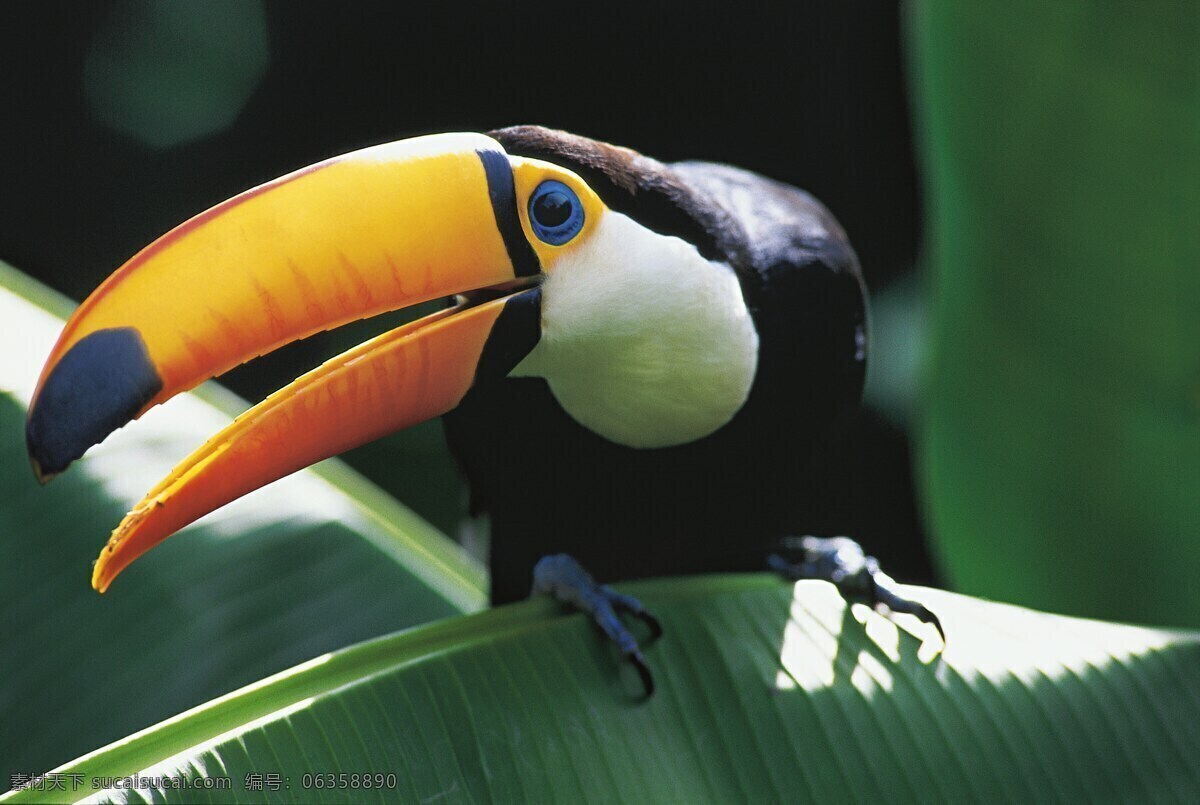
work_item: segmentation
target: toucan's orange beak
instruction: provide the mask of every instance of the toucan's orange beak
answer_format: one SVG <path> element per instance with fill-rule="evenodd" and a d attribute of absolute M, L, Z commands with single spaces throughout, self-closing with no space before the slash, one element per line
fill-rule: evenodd
<path fill-rule="evenodd" d="M 30 409 L 26 437 L 35 473 L 45 482 L 115 430 L 151 407 L 237 365 L 297 339 L 359 319 L 441 297 L 466 294 L 456 306 L 380 336 L 326 363 L 252 408 L 173 470 L 117 527 L 96 564 L 91 584 L 101 593 L 134 558 L 200 516 L 277 478 L 380 436 L 439 415 L 455 407 L 482 374 L 505 374 L 537 341 L 539 259 L 524 233 L 510 160 L 496 141 L 481 135 L 434 135 L 375 147 L 323 162 L 246 192 L 189 220 L 145 248 L 100 286 L 73 315 L 46 363 Z"/>

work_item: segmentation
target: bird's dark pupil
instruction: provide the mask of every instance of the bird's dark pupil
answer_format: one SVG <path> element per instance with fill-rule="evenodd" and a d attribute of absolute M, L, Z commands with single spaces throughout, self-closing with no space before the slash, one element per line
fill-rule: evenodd
<path fill-rule="evenodd" d="M 534 204 L 534 216 L 541 225 L 547 227 L 558 227 L 567 221 L 571 214 L 571 201 L 564 193 L 557 191 L 551 191 L 539 197 Z"/>

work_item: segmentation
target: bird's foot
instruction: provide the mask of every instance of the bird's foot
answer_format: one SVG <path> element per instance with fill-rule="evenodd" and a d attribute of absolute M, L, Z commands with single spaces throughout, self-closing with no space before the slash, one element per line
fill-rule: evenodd
<path fill-rule="evenodd" d="M 636 599 L 616 592 L 607 586 L 598 584 L 576 559 L 566 554 L 547 555 L 539 560 L 534 569 L 533 595 L 547 594 L 587 614 L 638 672 L 648 699 L 654 692 L 653 676 L 643 656 L 637 640 L 620 618 L 618 613 L 627 613 L 641 620 L 650 630 L 652 639 L 657 639 L 663 632 L 660 622 Z"/>
<path fill-rule="evenodd" d="M 806 536 L 782 540 L 781 553 L 773 554 L 768 558 L 769 568 L 792 580 L 811 579 L 824 580 L 834 584 L 847 601 L 866 603 L 875 609 L 882 605 L 894 612 L 914 615 L 923 622 L 932 625 L 938 632 L 944 645 L 946 638 L 939 617 L 922 604 L 901 595 L 896 591 L 897 583 L 881 570 L 876 559 L 866 554 L 858 543 L 847 537 L 822 538 Z"/>

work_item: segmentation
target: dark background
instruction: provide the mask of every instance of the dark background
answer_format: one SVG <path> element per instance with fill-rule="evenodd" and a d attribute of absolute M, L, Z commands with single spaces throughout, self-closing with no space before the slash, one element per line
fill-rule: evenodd
<path fill-rule="evenodd" d="M 135 251 L 180 221 L 248 187 L 317 160 L 361 146 L 435 131 L 488 129 L 515 123 L 539 123 L 626 145 L 663 160 L 699 158 L 733 163 L 803 187 L 824 201 L 842 221 L 860 255 L 876 309 L 868 405 L 832 435 L 823 460 L 829 469 L 822 488 L 796 491 L 810 501 L 813 533 L 851 533 L 903 580 L 935 581 L 924 546 L 914 494 L 907 426 L 919 340 L 919 285 L 914 279 L 921 221 L 902 43 L 903 16 L 890 2 L 794 2 L 760 10 L 742 4 L 716 9 L 584 4 L 463 6 L 456 4 L 257 3 L 250 0 L 155 4 L 127 1 L 112 3 L 44 3 L 5 8 L 0 44 L 0 199 L 0 258 L 79 300 Z M 351 452 L 347 460 L 451 534 L 457 532 L 465 501 L 435 424 Z M 223 378 L 238 392 L 254 401 L 383 325 L 376 321 L 310 339 Z"/>

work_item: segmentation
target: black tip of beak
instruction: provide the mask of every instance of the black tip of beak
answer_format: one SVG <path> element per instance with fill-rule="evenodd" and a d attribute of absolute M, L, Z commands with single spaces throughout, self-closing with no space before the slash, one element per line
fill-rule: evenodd
<path fill-rule="evenodd" d="M 30 412 L 26 425 L 27 447 L 35 475 L 41 483 L 46 483 L 89 449 L 135 417 L 162 389 L 162 381 L 152 363 L 141 335 L 132 328 L 114 328 L 95 332 L 78 341 L 56 364 L 46 379 Z"/>

